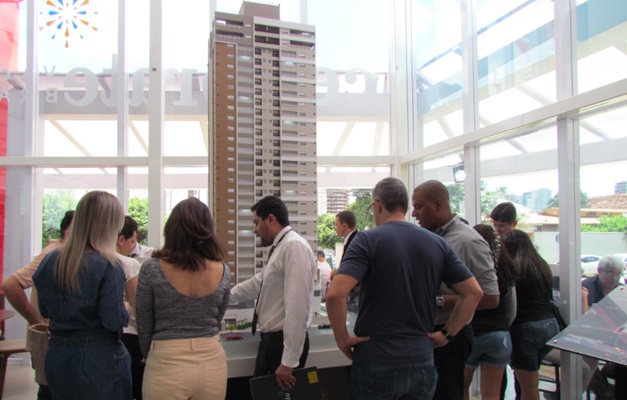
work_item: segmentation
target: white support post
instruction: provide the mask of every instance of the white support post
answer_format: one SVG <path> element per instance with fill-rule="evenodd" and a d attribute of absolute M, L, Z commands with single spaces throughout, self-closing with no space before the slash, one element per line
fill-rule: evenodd
<path fill-rule="evenodd" d="M 126 7 L 126 0 L 118 0 L 118 48 L 117 61 L 113 64 L 115 69 L 111 75 L 117 77 L 115 81 L 115 87 L 117 111 L 117 153 L 118 157 L 126 157 L 128 154 L 127 150 L 128 146 L 128 106 L 129 108 L 128 91 L 126 42 L 127 30 Z M 116 183 L 117 185 L 117 197 L 121 202 L 126 214 L 128 211 L 128 187 L 127 166 L 118 166 L 117 171 Z"/>
<path fill-rule="evenodd" d="M 414 131 L 414 118 L 417 114 L 415 97 L 413 89 L 415 87 L 414 78 L 413 58 L 411 48 L 411 2 L 407 0 L 394 0 L 389 2 L 389 22 L 390 28 L 389 49 L 390 59 L 389 72 L 390 78 L 389 82 L 390 98 L 390 142 L 391 153 L 394 157 L 394 162 L 391 166 L 392 170 L 392 176 L 396 176 L 408 185 L 410 184 L 408 164 L 401 165 L 397 156 L 408 153 L 409 137 Z M 409 192 L 414 188 L 408 187 Z"/>
<path fill-rule="evenodd" d="M 465 133 L 475 131 L 479 126 L 479 114 L 477 98 L 477 69 L 478 59 L 476 27 L 476 9 L 474 0 L 462 0 L 461 5 L 462 37 L 462 57 L 463 113 L 463 128 Z M 465 217 L 471 225 L 478 223 L 481 215 L 480 188 L 480 152 L 477 144 L 464 145 L 464 156 L 463 160 L 465 176 L 464 185 L 464 209 Z"/>
<path fill-rule="evenodd" d="M 557 123 L 559 203 L 560 207 L 559 220 L 560 288 L 560 311 L 568 323 L 573 322 L 582 312 L 580 272 L 580 178 L 579 129 L 578 118 L 566 115 L 558 118 Z M 577 95 L 577 57 L 576 0 L 555 2 L 555 36 L 557 96 L 558 101 Z M 561 399 L 582 398 L 582 358 L 566 351 L 561 351 Z"/>
<path fill-rule="evenodd" d="M 163 143 L 165 108 L 165 75 L 163 67 L 163 7 L 162 0 L 151 0 L 150 5 L 150 41 L 149 64 L 149 146 L 148 169 L 148 197 L 149 201 L 148 224 L 148 244 L 153 247 L 159 247 L 164 216 L 163 164 Z"/>

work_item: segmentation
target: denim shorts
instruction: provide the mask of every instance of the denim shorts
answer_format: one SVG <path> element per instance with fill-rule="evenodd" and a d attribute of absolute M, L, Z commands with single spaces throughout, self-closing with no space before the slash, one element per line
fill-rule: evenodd
<path fill-rule="evenodd" d="M 525 322 L 511 327 L 512 351 L 511 364 L 512 368 L 528 371 L 537 371 L 541 364 L 542 360 L 551 349 L 545 343 L 559 332 L 558 324 L 555 318 L 549 318 L 544 320 Z"/>
<path fill-rule="evenodd" d="M 504 367 L 508 365 L 510 361 L 512 350 L 512 344 L 509 331 L 493 331 L 474 337 L 471 354 L 466 361 L 466 366 L 470 368 L 476 368 L 483 363 L 500 367 Z"/>

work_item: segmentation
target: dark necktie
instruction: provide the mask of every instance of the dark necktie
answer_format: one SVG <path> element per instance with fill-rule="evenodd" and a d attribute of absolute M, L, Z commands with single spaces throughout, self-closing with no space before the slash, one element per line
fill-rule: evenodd
<path fill-rule="evenodd" d="M 251 329 L 253 337 L 255 335 L 257 327 L 257 322 L 258 318 L 257 307 L 259 300 L 260 295 L 263 284 L 263 279 L 260 284 L 260 288 L 259 290 L 257 299 L 255 303 L 253 316 Z M 276 244 L 272 246 L 268 254 L 267 263 L 268 263 L 273 253 L 276 248 L 287 234 L 293 230 L 289 229 L 277 242 Z"/>

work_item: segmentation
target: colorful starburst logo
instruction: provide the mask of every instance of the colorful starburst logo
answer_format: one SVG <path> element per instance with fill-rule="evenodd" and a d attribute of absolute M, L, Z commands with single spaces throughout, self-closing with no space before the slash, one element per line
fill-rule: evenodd
<path fill-rule="evenodd" d="M 49 29 L 54 31 L 51 37 L 53 39 L 59 39 L 65 42 L 64 46 L 68 49 L 71 39 L 78 37 L 83 40 L 85 33 L 91 30 L 95 31 L 99 30 L 89 21 L 98 12 L 91 10 L 90 0 L 42 0 L 42 11 L 40 11 L 40 30 Z"/>

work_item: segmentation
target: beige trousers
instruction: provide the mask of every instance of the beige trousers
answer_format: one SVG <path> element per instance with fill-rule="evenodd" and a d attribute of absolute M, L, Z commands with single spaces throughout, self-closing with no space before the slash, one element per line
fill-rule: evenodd
<path fill-rule="evenodd" d="M 227 374 L 227 368 L 226 359 L 219 334 L 212 337 L 200 338 L 160 340 L 153 340 L 146 362 L 142 388 L 144 400 L 188 400 L 209 400 L 224 399 L 226 394 Z"/>

